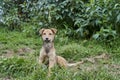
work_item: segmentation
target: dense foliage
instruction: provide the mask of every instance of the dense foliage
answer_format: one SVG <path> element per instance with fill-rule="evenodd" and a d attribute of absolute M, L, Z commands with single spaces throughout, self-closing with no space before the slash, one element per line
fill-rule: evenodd
<path fill-rule="evenodd" d="M 3 13 L 3 19 L 2 23 L 12 30 L 15 29 L 21 29 L 23 24 L 23 22 L 29 23 L 35 27 L 32 29 L 36 29 L 40 26 L 41 27 L 55 27 L 59 29 L 65 29 L 64 34 L 65 34 L 70 37 L 79 38 L 83 37 L 84 38 L 89 38 L 93 37 L 94 39 L 101 40 L 111 40 L 116 38 L 120 33 L 120 2 L 116 0 L 99 0 L 93 1 L 95 0 L 88 1 L 82 0 L 84 1 L 78 0 L 36 0 L 5 0 L 1 1 Z"/>

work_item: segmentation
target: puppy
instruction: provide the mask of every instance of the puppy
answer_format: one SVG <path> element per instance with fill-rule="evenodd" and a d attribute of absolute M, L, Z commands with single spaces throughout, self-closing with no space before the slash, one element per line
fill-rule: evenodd
<path fill-rule="evenodd" d="M 48 29 L 44 29 L 44 28 L 39 31 L 39 32 L 41 35 L 43 42 L 42 49 L 41 47 L 39 58 L 39 64 L 41 64 L 45 62 L 46 62 L 47 59 L 48 65 L 48 70 L 49 68 L 48 74 L 49 76 L 51 72 L 51 68 L 55 66 L 55 64 L 57 64 L 61 67 L 65 67 L 65 68 L 69 67 L 76 66 L 80 65 L 82 62 L 72 63 L 68 63 L 63 57 L 59 56 L 56 55 L 56 50 L 54 46 L 54 38 L 57 31 L 58 30 L 54 28 Z"/>

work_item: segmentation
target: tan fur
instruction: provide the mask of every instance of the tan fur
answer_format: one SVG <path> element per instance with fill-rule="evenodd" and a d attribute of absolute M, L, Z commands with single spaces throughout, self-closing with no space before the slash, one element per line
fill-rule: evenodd
<path fill-rule="evenodd" d="M 55 28 L 50 28 L 52 29 L 42 29 L 38 32 L 41 34 L 43 42 L 43 45 L 40 51 L 39 62 L 41 64 L 45 62 L 46 62 L 47 59 L 49 64 L 48 65 L 49 70 L 48 74 L 49 76 L 51 72 L 51 68 L 54 67 L 55 64 L 57 64 L 61 67 L 65 67 L 65 68 L 69 67 L 76 66 L 80 65 L 82 62 L 72 63 L 68 63 L 63 57 L 59 56 L 56 55 L 56 51 L 54 47 L 54 38 L 57 31 Z"/>

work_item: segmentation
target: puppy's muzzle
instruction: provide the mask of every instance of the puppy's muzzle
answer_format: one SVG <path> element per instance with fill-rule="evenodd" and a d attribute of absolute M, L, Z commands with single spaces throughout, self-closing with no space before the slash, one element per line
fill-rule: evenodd
<path fill-rule="evenodd" d="M 50 43 L 50 41 L 47 37 L 44 41 L 48 43 L 49 41 Z"/>

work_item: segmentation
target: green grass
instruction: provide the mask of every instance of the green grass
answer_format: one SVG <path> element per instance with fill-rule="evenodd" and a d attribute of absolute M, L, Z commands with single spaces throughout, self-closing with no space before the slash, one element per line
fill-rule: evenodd
<path fill-rule="evenodd" d="M 47 76 L 47 72 L 48 70 L 46 66 L 44 64 L 41 68 L 37 61 L 37 59 L 39 55 L 39 51 L 41 47 L 42 43 L 42 41 L 39 35 L 36 35 L 34 34 L 29 36 L 29 33 L 26 32 L 10 31 L 4 28 L 0 28 L 0 80 L 3 80 L 7 78 L 10 78 L 10 80 L 118 80 L 120 79 L 119 74 L 120 76 L 120 55 L 119 57 L 120 49 L 120 39 L 118 39 L 109 43 L 100 42 L 93 40 L 84 40 L 78 39 L 80 40 L 74 40 L 67 37 L 63 36 L 62 31 L 57 33 L 59 34 L 56 36 L 55 45 L 57 52 L 57 54 L 62 56 L 66 58 L 67 60 L 71 62 L 76 61 L 74 62 L 79 61 L 85 58 L 93 57 L 104 53 L 105 53 L 111 56 L 110 57 L 109 59 L 101 59 L 96 61 L 98 62 L 94 63 L 86 62 L 79 67 L 79 69 L 71 70 L 73 69 L 61 69 L 57 67 L 54 68 L 52 72 L 51 77 L 48 78 Z M 23 48 L 29 48 L 34 51 L 29 52 L 22 51 L 21 53 L 26 55 L 21 56 L 17 55 L 21 52 L 18 51 Z M 6 50 L 11 50 L 15 53 L 6 52 Z M 12 54 L 11 58 L 10 56 L 9 58 L 8 54 Z"/>

